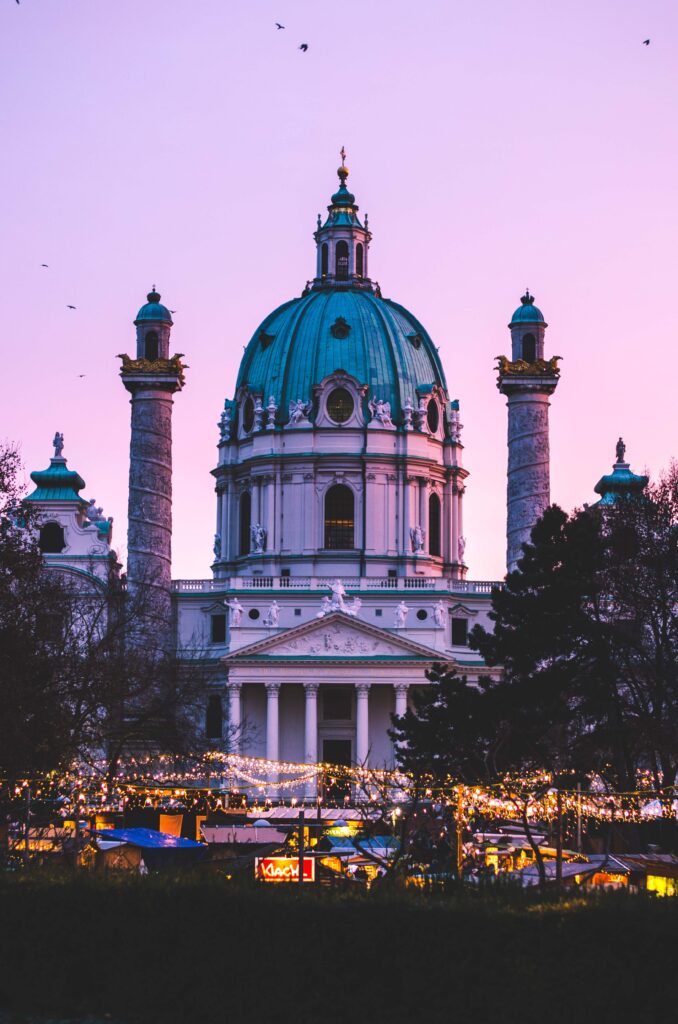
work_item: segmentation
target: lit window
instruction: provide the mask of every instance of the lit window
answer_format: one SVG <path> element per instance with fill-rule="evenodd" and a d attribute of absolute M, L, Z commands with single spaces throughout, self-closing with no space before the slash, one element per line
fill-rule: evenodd
<path fill-rule="evenodd" d="M 350 488 L 344 485 L 335 485 L 328 490 L 325 500 L 325 530 L 324 545 L 326 549 L 337 550 L 348 550 L 354 548 L 354 495 Z"/>
<path fill-rule="evenodd" d="M 441 509 L 439 497 L 435 494 L 431 494 L 429 501 L 429 553 L 433 556 L 441 556 L 441 551 L 440 535 L 441 533 Z"/>
<path fill-rule="evenodd" d="M 327 402 L 327 411 L 329 416 L 334 422 L 339 424 L 347 422 L 353 413 L 354 409 L 354 401 L 352 396 L 349 391 L 344 388 L 336 388 L 331 393 Z"/>

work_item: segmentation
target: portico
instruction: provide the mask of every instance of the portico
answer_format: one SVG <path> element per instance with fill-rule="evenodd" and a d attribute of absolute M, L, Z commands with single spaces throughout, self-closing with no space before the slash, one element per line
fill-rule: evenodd
<path fill-rule="evenodd" d="M 435 651 L 388 631 L 358 621 L 340 611 L 249 645 L 222 659 L 229 672 L 228 690 L 231 728 L 240 729 L 234 737 L 240 752 L 269 759 L 311 763 L 327 760 L 382 768 L 393 764 L 393 750 L 387 735 L 392 713 L 404 714 L 410 687 L 426 685 L 425 670 L 440 658 Z"/>

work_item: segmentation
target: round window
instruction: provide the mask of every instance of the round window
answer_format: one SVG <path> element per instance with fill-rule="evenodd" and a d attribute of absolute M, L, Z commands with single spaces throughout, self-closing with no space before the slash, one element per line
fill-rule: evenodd
<path fill-rule="evenodd" d="M 439 413 L 438 406 L 434 399 L 428 403 L 427 412 L 427 420 L 429 431 L 432 433 L 436 433 L 439 425 Z"/>
<path fill-rule="evenodd" d="M 243 408 L 243 430 L 248 433 L 252 430 L 254 422 L 254 403 L 252 398 L 248 396 Z"/>
<path fill-rule="evenodd" d="M 419 609 L 416 614 L 418 619 L 422 621 L 427 619 L 428 615 L 428 612 L 424 609 Z"/>
<path fill-rule="evenodd" d="M 354 401 L 350 392 L 343 388 L 337 388 L 331 392 L 328 399 L 327 406 L 327 411 L 330 418 L 336 423 L 346 423 L 354 412 Z"/>
<path fill-rule="evenodd" d="M 254 608 L 249 610 L 249 615 L 250 619 L 255 620 L 256 620 L 260 617 L 260 613 L 258 609 Z"/>

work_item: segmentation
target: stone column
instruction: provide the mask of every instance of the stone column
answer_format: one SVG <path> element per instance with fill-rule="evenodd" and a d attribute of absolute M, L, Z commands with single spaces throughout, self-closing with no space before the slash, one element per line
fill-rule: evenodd
<path fill-rule="evenodd" d="M 305 727 L 304 750 L 304 761 L 309 764 L 316 764 L 318 760 L 318 724 L 317 705 L 318 683 L 312 682 L 304 684 L 305 694 Z M 309 800 L 315 799 L 317 788 L 317 780 L 310 780 L 307 784 L 305 796 Z"/>
<path fill-rule="evenodd" d="M 265 478 L 266 486 L 266 511 L 267 551 L 272 553 L 275 549 L 275 476 L 268 476 Z"/>
<path fill-rule="evenodd" d="M 429 530 L 428 513 L 429 509 L 428 502 L 428 488 L 426 478 L 419 478 L 419 522 L 421 527 L 424 532 L 424 551 L 428 552 L 429 548 Z"/>
<path fill-rule="evenodd" d="M 238 754 L 241 750 L 242 741 L 241 730 L 242 732 L 241 707 L 241 683 L 237 682 L 229 682 L 227 686 L 229 698 L 229 741 L 228 745 L 231 752 Z"/>
<path fill-rule="evenodd" d="M 273 761 L 279 760 L 279 697 L 280 683 L 274 682 L 266 683 L 267 697 L 266 747 L 266 759 Z"/>
<path fill-rule="evenodd" d="M 401 717 L 404 715 L 407 709 L 408 701 L 408 694 L 409 684 L 398 684 L 394 686 L 395 696 L 395 715 Z"/>
<path fill-rule="evenodd" d="M 370 683 L 361 683 L 356 686 L 356 762 L 361 766 L 366 766 L 369 753 L 369 699 Z"/>

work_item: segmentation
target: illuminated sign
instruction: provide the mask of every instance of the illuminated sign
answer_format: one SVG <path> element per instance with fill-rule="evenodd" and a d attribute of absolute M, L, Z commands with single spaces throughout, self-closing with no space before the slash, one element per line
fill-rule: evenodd
<path fill-rule="evenodd" d="M 299 882 L 299 859 L 287 857 L 267 857 L 263 858 L 255 858 L 255 876 L 257 880 L 268 882 Z M 315 862 L 314 858 L 305 857 L 303 861 L 303 882 L 315 882 Z"/>

